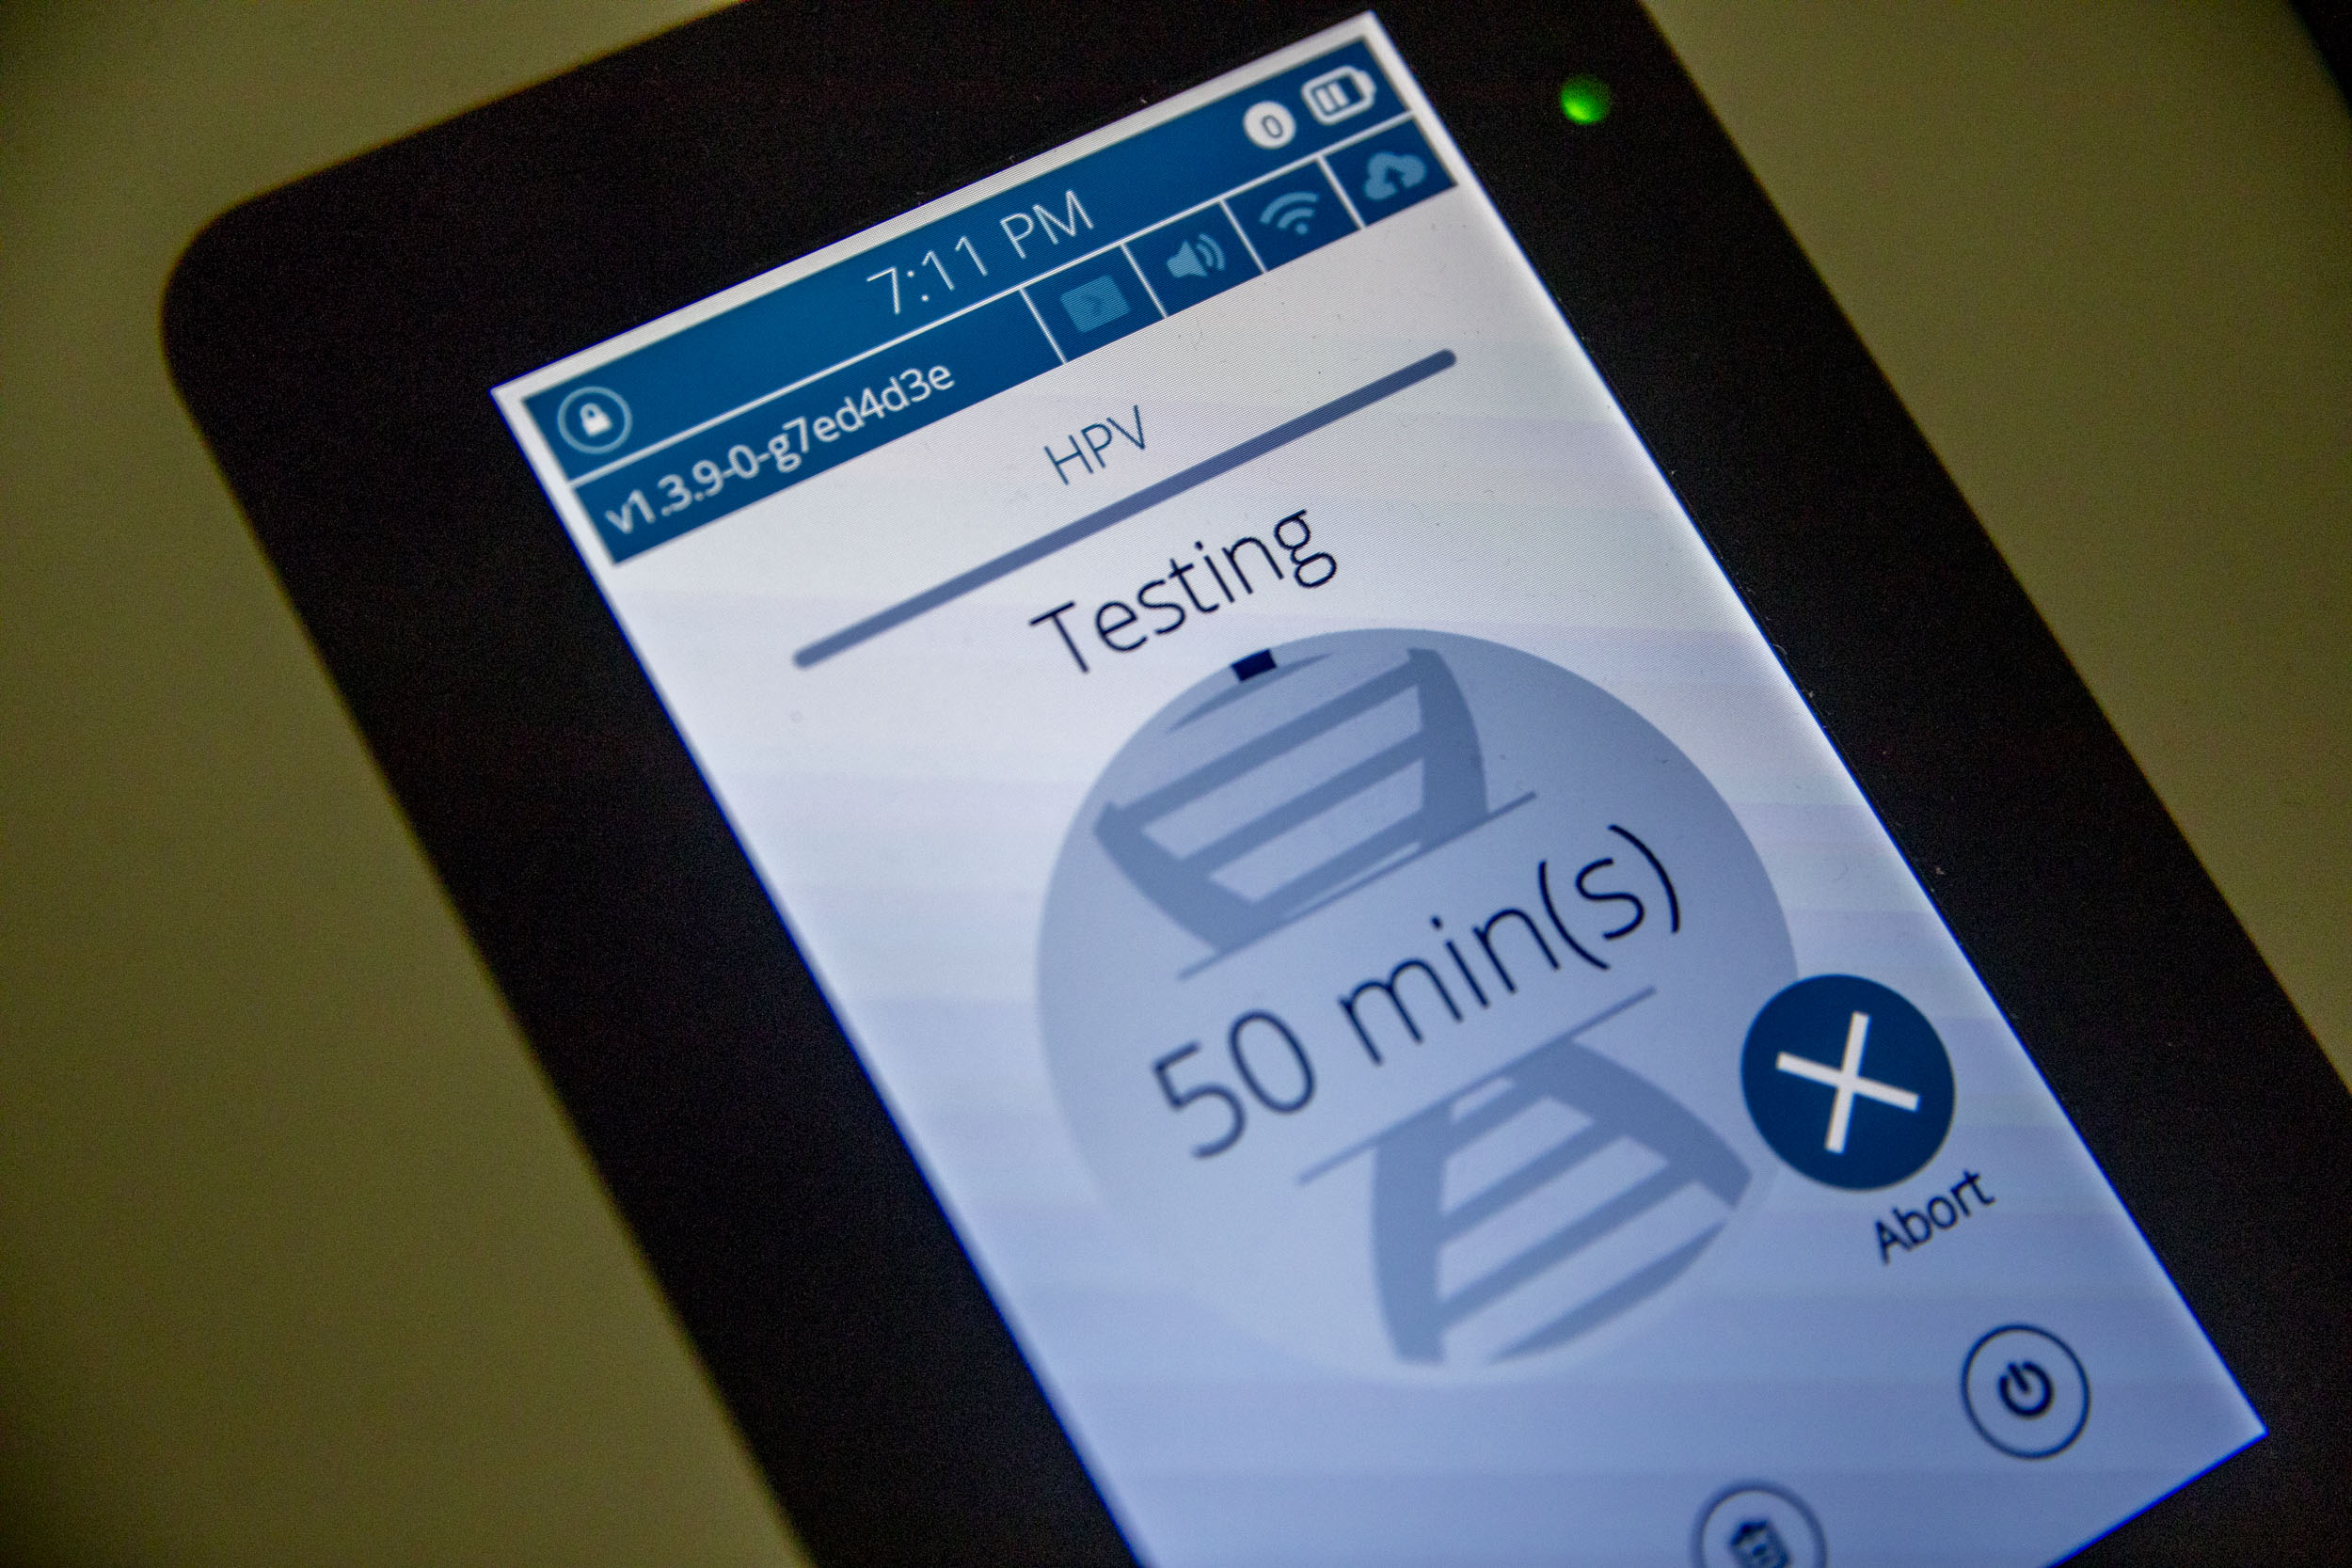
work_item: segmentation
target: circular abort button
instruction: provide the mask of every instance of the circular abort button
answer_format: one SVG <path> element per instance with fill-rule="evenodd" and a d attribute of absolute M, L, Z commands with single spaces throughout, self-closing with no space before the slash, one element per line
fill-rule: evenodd
<path fill-rule="evenodd" d="M 1947 1052 L 1929 1021 L 1907 999 L 1882 984 L 1851 975 L 1827 974 L 1803 979 L 1784 989 L 1757 1014 L 1748 1032 L 1741 1061 L 1741 1082 L 1752 1120 L 1777 1155 L 1812 1180 L 1848 1190 L 1878 1189 L 1907 1180 L 1931 1161 L 1950 1128 L 1956 1097 Z"/>

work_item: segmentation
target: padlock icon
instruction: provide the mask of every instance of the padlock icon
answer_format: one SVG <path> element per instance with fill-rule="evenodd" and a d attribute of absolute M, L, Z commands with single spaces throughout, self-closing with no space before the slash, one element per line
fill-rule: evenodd
<path fill-rule="evenodd" d="M 607 388 L 594 386 L 576 388 L 564 397 L 556 411 L 552 425 L 564 441 L 583 453 L 602 453 L 614 450 L 628 436 L 631 414 L 626 402 Z"/>

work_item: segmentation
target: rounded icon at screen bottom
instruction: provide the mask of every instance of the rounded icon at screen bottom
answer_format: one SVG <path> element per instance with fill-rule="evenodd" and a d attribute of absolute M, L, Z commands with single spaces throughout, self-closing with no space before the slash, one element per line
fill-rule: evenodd
<path fill-rule="evenodd" d="M 1720 1490 L 1700 1509 L 1691 1540 L 1693 1568 L 1827 1568 L 1825 1537 L 1816 1514 L 1796 1494 L 1773 1483 L 1749 1480 Z"/>

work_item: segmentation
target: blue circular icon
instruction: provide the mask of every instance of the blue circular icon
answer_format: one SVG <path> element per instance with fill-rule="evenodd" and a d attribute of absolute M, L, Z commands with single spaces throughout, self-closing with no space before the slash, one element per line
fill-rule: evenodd
<path fill-rule="evenodd" d="M 1777 1154 L 1800 1172 L 1828 1185 L 1857 1190 L 1885 1187 L 1913 1176 L 1936 1154 L 1949 1128 L 1954 1107 L 1954 1081 L 1946 1049 L 1928 1020 L 1901 995 L 1875 982 L 1848 975 L 1820 975 L 1784 988 L 1759 1013 L 1748 1031 L 1741 1066 L 1743 1090 L 1753 1122 Z"/>
<path fill-rule="evenodd" d="M 616 393 L 599 387 L 583 387 L 567 394 L 557 408 L 556 426 L 565 441 L 580 451 L 592 454 L 613 451 L 627 439 L 632 420 L 628 404 Z"/>

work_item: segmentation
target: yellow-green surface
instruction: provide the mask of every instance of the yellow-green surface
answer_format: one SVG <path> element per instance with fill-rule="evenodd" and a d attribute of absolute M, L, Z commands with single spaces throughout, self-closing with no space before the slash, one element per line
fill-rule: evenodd
<path fill-rule="evenodd" d="M 2088 4 L 2086 0 L 1735 6 L 1719 0 L 1648 0 L 1687 64 L 2337 1066 L 2352 1074 L 2352 118 L 2288 8 L 2282 4 Z"/>
<path fill-rule="evenodd" d="M 154 335 L 157 292 L 185 236 L 236 198 L 657 28 L 692 7 L 639 0 L 398 6 L 371 2 L 0 10 L 0 1556 L 31 1563 L 778 1563 L 787 1539 L 475 964 L 167 388 Z M 2281 7 L 1754 7 L 1657 0 L 1655 9 L 2339 1064 L 2351 1061 L 2352 655 L 2352 124 Z"/>

